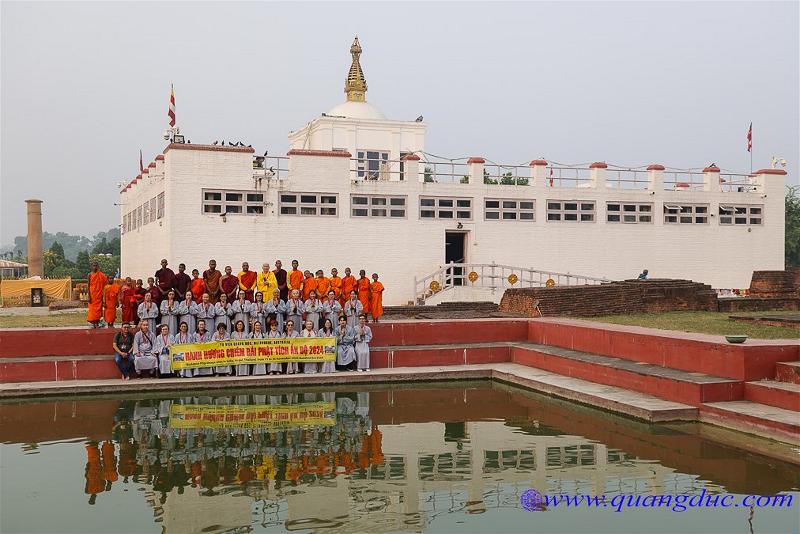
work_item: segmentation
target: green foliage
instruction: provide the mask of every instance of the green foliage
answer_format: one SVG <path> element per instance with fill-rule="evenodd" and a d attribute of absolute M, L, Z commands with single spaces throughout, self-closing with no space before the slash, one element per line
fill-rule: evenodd
<path fill-rule="evenodd" d="M 500 184 L 505 185 L 528 185 L 529 179 L 525 177 L 519 177 L 515 178 L 510 171 L 503 174 L 500 181 Z"/>
<path fill-rule="evenodd" d="M 52 248 L 53 244 L 57 242 L 63 252 L 64 258 L 70 261 L 76 261 L 79 252 L 83 250 L 88 251 L 94 251 L 94 248 L 105 239 L 106 243 L 103 251 L 98 253 L 109 253 L 119 255 L 119 241 L 120 235 L 119 228 L 113 228 L 105 232 L 98 232 L 95 236 L 91 238 L 59 232 L 52 234 L 48 232 L 43 232 L 43 249 L 48 250 Z M 14 244 L 11 251 L 15 257 L 20 258 L 27 254 L 27 236 L 17 236 L 14 240 Z"/>
<path fill-rule="evenodd" d="M 49 250 L 52 253 L 57 257 L 61 259 L 65 259 L 65 255 L 63 246 L 57 241 L 54 241 Z"/>
<path fill-rule="evenodd" d="M 90 262 L 97 262 L 100 269 L 102 271 L 110 278 L 114 276 L 119 268 L 120 264 L 120 255 L 100 254 L 92 254 L 90 257 Z"/>
<path fill-rule="evenodd" d="M 489 177 L 489 173 L 485 168 L 483 172 L 484 178 L 484 184 L 493 185 L 497 185 L 498 183 L 499 182 L 495 179 Z"/>
<path fill-rule="evenodd" d="M 82 277 L 86 276 L 90 270 L 90 262 L 89 253 L 85 250 L 78 253 L 76 261 L 76 269 L 80 272 Z"/>
<path fill-rule="evenodd" d="M 469 177 L 465 175 L 460 179 L 460 183 L 463 184 L 468 184 L 469 182 Z"/>
<path fill-rule="evenodd" d="M 431 183 L 434 181 L 433 176 L 433 172 L 431 167 L 426 166 L 424 169 L 424 182 L 427 183 Z"/>
<path fill-rule="evenodd" d="M 800 265 L 800 189 L 798 186 L 789 186 L 785 198 L 785 261 L 786 267 L 796 266 Z"/>

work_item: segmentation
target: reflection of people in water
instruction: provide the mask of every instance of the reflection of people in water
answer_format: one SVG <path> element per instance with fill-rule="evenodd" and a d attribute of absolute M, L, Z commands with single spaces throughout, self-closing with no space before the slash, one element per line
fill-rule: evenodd
<path fill-rule="evenodd" d="M 97 442 L 88 442 L 85 447 L 87 455 L 87 459 L 85 471 L 85 494 L 90 495 L 88 503 L 94 505 L 98 494 L 105 491 L 106 485 L 102 473 L 101 456 Z"/>
<path fill-rule="evenodd" d="M 103 477 L 106 482 L 105 491 L 110 491 L 113 482 L 117 481 L 118 479 L 116 460 L 115 451 L 115 447 L 113 443 L 109 441 L 105 441 L 102 445 L 101 449 L 102 455 Z"/>

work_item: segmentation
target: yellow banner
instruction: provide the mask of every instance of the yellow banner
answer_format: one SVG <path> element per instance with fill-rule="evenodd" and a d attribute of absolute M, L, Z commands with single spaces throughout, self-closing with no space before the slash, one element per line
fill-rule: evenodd
<path fill-rule="evenodd" d="M 204 343 L 177 344 L 170 347 L 171 367 L 173 371 L 213 366 L 283 362 L 313 362 L 336 361 L 336 338 L 323 338 L 249 339 L 241 340 L 215 341 Z"/>
<path fill-rule="evenodd" d="M 292 405 L 187 405 L 171 404 L 169 426 L 173 428 L 257 428 L 280 429 L 307 426 L 333 426 L 336 422 L 335 404 L 328 402 L 317 402 Z"/>

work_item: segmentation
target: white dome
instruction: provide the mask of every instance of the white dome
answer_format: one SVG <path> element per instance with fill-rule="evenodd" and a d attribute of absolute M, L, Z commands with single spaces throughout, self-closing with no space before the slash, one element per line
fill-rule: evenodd
<path fill-rule="evenodd" d="M 385 115 L 375 106 L 367 102 L 347 101 L 336 106 L 327 112 L 327 115 L 334 116 L 343 116 L 348 118 L 359 119 L 386 120 Z"/>

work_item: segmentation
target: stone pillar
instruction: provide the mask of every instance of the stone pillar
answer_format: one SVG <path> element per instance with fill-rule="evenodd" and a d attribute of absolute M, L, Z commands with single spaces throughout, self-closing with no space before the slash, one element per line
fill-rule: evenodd
<path fill-rule="evenodd" d="M 648 177 L 648 189 L 654 192 L 659 192 L 663 191 L 663 173 L 665 169 L 664 165 L 658 164 L 652 164 L 647 167 Z"/>
<path fill-rule="evenodd" d="M 590 172 L 592 183 L 595 188 L 600 191 L 605 191 L 606 185 L 606 170 L 608 166 L 605 162 L 595 162 L 590 165 Z"/>
<path fill-rule="evenodd" d="M 43 276 L 43 254 L 42 231 L 42 216 L 41 207 L 42 201 L 37 199 L 26 199 L 27 209 L 27 249 L 28 277 Z"/>
<path fill-rule="evenodd" d="M 468 178 L 471 185 L 483 185 L 484 181 L 484 177 L 485 159 L 481 157 L 471 157 L 467 160 L 469 172 Z"/>
<path fill-rule="evenodd" d="M 549 186 L 547 172 L 548 161 L 541 159 L 531 160 L 529 164 L 531 168 L 531 185 L 538 188 L 545 188 Z"/>
<path fill-rule="evenodd" d="M 420 176 L 419 169 L 420 156 L 413 154 L 408 154 L 402 157 L 404 164 L 403 178 L 405 182 L 416 183 L 421 181 L 424 179 Z"/>
<path fill-rule="evenodd" d="M 703 190 L 707 192 L 721 192 L 720 175 L 720 169 L 713 165 L 703 169 L 704 177 L 704 186 Z"/>

